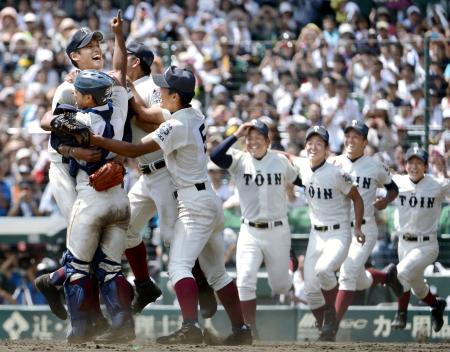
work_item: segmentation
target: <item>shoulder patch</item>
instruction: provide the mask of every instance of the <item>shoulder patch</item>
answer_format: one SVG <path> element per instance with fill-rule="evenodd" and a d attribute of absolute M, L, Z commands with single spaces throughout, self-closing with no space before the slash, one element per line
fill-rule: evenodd
<path fill-rule="evenodd" d="M 161 141 L 164 141 L 165 139 L 169 134 L 173 127 L 172 126 L 168 121 L 167 121 L 160 125 L 160 126 L 156 132 L 156 134 Z"/>

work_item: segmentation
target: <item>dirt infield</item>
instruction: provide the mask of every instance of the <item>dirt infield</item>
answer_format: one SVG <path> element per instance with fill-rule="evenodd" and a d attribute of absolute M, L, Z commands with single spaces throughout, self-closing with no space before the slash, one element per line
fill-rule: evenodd
<path fill-rule="evenodd" d="M 146 352 L 167 351 L 174 352 L 178 351 L 187 352 L 195 351 L 208 352 L 223 352 L 227 351 L 252 352 L 266 352 L 277 351 L 284 352 L 299 351 L 303 352 L 332 351 L 345 351 L 364 352 L 381 351 L 388 352 L 392 351 L 399 352 L 415 352 L 438 351 L 444 352 L 450 350 L 450 344 L 434 343 L 423 344 L 413 343 L 309 343 L 257 342 L 252 346 L 242 346 L 238 347 L 195 345 L 191 346 L 177 345 L 167 346 L 157 345 L 152 341 L 146 341 L 129 344 L 120 344 L 112 345 L 89 343 L 77 345 L 69 345 L 63 341 L 47 341 L 25 340 L 18 340 L 12 341 L 0 340 L 0 352 L 13 351 L 30 352 L 52 351 L 63 352 L 88 351 L 111 352 L 118 352 L 141 351 Z"/>

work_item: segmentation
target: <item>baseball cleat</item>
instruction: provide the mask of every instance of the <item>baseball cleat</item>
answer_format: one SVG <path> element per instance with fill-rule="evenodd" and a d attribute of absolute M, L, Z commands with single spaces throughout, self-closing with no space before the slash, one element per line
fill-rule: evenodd
<path fill-rule="evenodd" d="M 244 324 L 239 330 L 233 331 L 229 336 L 225 338 L 224 343 L 224 345 L 232 346 L 247 345 L 252 345 L 253 341 L 251 327 L 245 324 Z"/>
<path fill-rule="evenodd" d="M 203 336 L 202 331 L 196 324 L 190 323 L 183 323 L 182 327 L 178 330 L 169 335 L 160 337 L 156 339 L 156 342 L 160 344 L 167 344 L 165 345 L 174 344 L 203 344 Z"/>
<path fill-rule="evenodd" d="M 319 337 L 319 341 L 335 341 L 337 330 L 337 326 L 338 326 L 335 308 L 332 306 L 326 306 L 324 310 L 324 317 L 323 324 L 321 329 L 321 333 Z"/>
<path fill-rule="evenodd" d="M 109 323 L 103 315 L 99 315 L 95 320 L 91 322 L 87 332 L 81 335 L 77 334 L 76 336 L 73 331 L 71 329 L 67 337 L 67 342 L 70 344 L 79 344 L 87 342 L 94 341 L 98 338 L 104 334 L 109 331 L 110 327 Z"/>
<path fill-rule="evenodd" d="M 137 314 L 142 312 L 142 311 L 147 305 L 156 301 L 158 297 L 162 296 L 162 292 L 158 286 L 150 279 L 147 281 L 139 282 L 135 281 L 135 285 L 136 289 L 135 296 L 132 302 L 131 306 L 133 314 Z"/>
<path fill-rule="evenodd" d="M 391 323 L 391 327 L 395 330 L 402 330 L 406 327 L 407 321 L 407 312 L 405 311 L 397 311 L 396 315 L 395 315 L 394 319 Z"/>
<path fill-rule="evenodd" d="M 116 343 L 127 343 L 134 340 L 136 337 L 134 329 L 134 323 L 130 320 L 123 324 L 119 327 L 114 328 L 112 327 L 104 333 L 99 335 L 93 339 L 94 342 L 99 343 L 109 344 Z"/>
<path fill-rule="evenodd" d="M 200 309 L 201 314 L 203 318 L 210 318 L 216 313 L 217 309 L 217 302 L 214 291 L 205 279 L 196 281 L 198 288 L 198 294 Z"/>
<path fill-rule="evenodd" d="M 34 283 L 36 287 L 44 296 L 46 300 L 49 305 L 51 310 L 59 319 L 66 320 L 68 316 L 67 312 L 62 301 L 61 294 L 57 287 L 53 285 L 50 281 L 50 274 L 44 274 L 35 279 Z"/>
<path fill-rule="evenodd" d="M 203 333 L 204 339 L 205 344 L 210 345 L 222 345 L 229 346 L 252 345 L 253 341 L 252 330 L 249 325 L 243 324 L 242 327 L 234 331 L 229 335 L 225 338 L 213 333 L 210 329 L 205 329 Z"/>
<path fill-rule="evenodd" d="M 441 298 L 437 298 L 437 307 L 431 310 L 432 320 L 432 325 L 433 329 L 436 333 L 440 331 L 442 327 L 444 322 L 443 319 L 443 315 L 447 304 L 445 300 Z"/>
<path fill-rule="evenodd" d="M 397 273 L 397 269 L 396 265 L 391 263 L 386 267 L 385 271 L 387 275 L 386 281 L 386 285 L 392 288 L 393 291 L 396 296 L 399 297 L 403 294 L 403 287 L 399 280 L 398 281 Z"/>
<path fill-rule="evenodd" d="M 92 337 L 91 334 L 79 335 L 74 335 L 71 330 L 67 337 L 67 342 L 70 344 L 80 344 L 92 341 Z"/>
<path fill-rule="evenodd" d="M 110 329 L 110 326 L 108 322 L 105 317 L 101 314 L 92 323 L 92 328 L 93 330 L 91 335 L 93 336 L 93 337 L 102 335 Z"/>

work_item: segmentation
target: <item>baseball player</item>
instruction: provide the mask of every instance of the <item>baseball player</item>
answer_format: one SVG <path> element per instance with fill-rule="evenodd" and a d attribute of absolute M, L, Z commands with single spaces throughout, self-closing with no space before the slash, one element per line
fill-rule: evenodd
<path fill-rule="evenodd" d="M 221 234 L 223 227 L 223 216 L 221 202 L 212 189 L 207 176 L 207 159 L 205 144 L 206 134 L 205 117 L 197 110 L 191 107 L 190 103 L 195 93 L 195 78 L 191 71 L 171 66 L 161 75 L 154 75 L 153 79 L 156 85 L 160 87 L 162 109 L 156 107 L 152 108 L 156 120 L 161 119 L 163 114 L 167 115 L 163 124 L 156 130 L 142 139 L 141 143 L 133 144 L 104 138 L 97 135 L 92 136 L 90 143 L 126 156 L 134 157 L 161 149 L 175 189 L 174 196 L 177 200 L 178 214 L 169 254 L 169 274 L 177 296 L 183 318 L 183 324 L 180 329 L 169 335 L 158 338 L 157 342 L 163 344 L 197 344 L 203 342 L 203 335 L 198 323 L 198 290 L 191 271 L 197 257 L 209 283 L 216 292 L 231 320 L 233 332 L 224 340 L 224 344 L 233 345 L 252 344 L 251 329 L 244 323 L 236 286 L 225 270 L 223 241 Z"/>
<path fill-rule="evenodd" d="M 398 193 L 398 187 L 392 180 L 390 173 L 386 167 L 374 157 L 364 155 L 364 150 L 367 144 L 368 127 L 361 121 L 353 120 L 346 126 L 344 143 L 345 153 L 333 159 L 333 163 L 351 176 L 356 181 L 358 190 L 364 202 L 364 217 L 362 221 L 362 230 L 366 237 L 364 246 L 357 242 L 356 237 L 352 239 L 348 255 L 341 267 L 339 278 L 339 288 L 335 305 L 338 323 L 342 318 L 352 301 L 355 290 L 362 290 L 379 283 L 386 284 L 393 288 L 394 292 L 399 296 L 403 293 L 403 289 L 397 278 L 396 265 L 390 264 L 385 273 L 373 269 L 365 270 L 365 265 L 377 241 L 378 231 L 375 219 L 374 211 L 385 209 L 387 205 L 395 199 Z M 387 192 L 385 197 L 376 197 L 377 188 L 385 187 Z M 351 227 L 354 227 L 354 215 L 352 211 L 351 218 Z"/>
<path fill-rule="evenodd" d="M 51 133 L 48 148 L 50 161 L 49 180 L 55 200 L 64 218 L 69 222 L 71 211 L 76 198 L 75 180 L 69 173 L 69 158 L 63 156 L 62 149 L 67 153 L 67 146 L 62 146 L 55 134 Z M 78 69 L 96 69 L 100 70 L 103 66 L 103 58 L 100 43 L 103 39 L 102 33 L 97 31 L 93 32 L 87 28 L 81 28 L 74 33 L 66 48 L 66 52 L 74 66 Z M 67 319 L 67 312 L 63 304 L 59 290 L 67 277 L 63 267 L 53 273 L 40 276 L 35 281 L 35 285 L 44 295 L 53 313 L 63 320 Z M 57 88 L 52 101 L 52 111 L 57 113 L 57 106 L 64 104 L 75 105 L 73 82 L 65 81 Z M 102 154 L 98 150 L 78 147 L 71 147 L 70 152 L 71 156 L 87 162 L 96 162 L 100 160 Z M 88 303 L 92 303 L 91 315 L 97 317 L 97 323 L 92 331 L 99 334 L 103 333 L 108 327 L 107 321 L 101 313 L 99 300 L 94 298 Z M 53 116 L 49 114 L 41 122 L 41 127 L 50 131 L 50 122 Z M 98 284 L 93 280 L 94 289 L 98 291 Z"/>
<path fill-rule="evenodd" d="M 427 168 L 428 154 L 424 149 L 417 147 L 409 148 L 405 154 L 407 175 L 394 175 L 393 179 L 399 188 L 399 195 L 395 203 L 398 211 L 398 219 L 399 223 L 397 231 L 399 237 L 398 252 L 399 262 L 397 266 L 398 278 L 405 291 L 398 301 L 398 310 L 392 323 L 393 329 L 404 329 L 407 321 L 407 309 L 410 297 L 411 288 L 415 296 L 431 307 L 432 327 L 435 332 L 440 331 L 443 325 L 443 313 L 446 307 L 446 301 L 433 295 L 424 279 L 424 269 L 437 259 L 439 250 L 437 236 L 437 230 L 442 203 L 450 197 L 450 183 L 448 179 L 438 179 L 426 173 Z"/>
<path fill-rule="evenodd" d="M 87 163 L 72 157 L 70 161 L 70 174 L 76 178 L 76 187 L 77 197 L 73 206 L 67 232 L 67 250 L 63 258 L 64 269 L 67 277 L 64 283 L 64 288 L 72 329 L 68 337 L 69 343 L 85 341 L 91 339 L 90 312 L 86 305 L 96 293 L 93 289 L 91 269 L 98 280 L 102 296 L 111 319 L 111 329 L 98 340 L 112 342 L 125 342 L 134 339 L 134 324 L 131 312 L 132 288 L 121 272 L 121 256 L 125 249 L 126 233 L 129 222 L 129 205 L 128 198 L 120 182 L 103 191 L 94 188 L 96 171 L 106 165 L 115 155 L 103 149 L 101 160 L 95 163 Z M 116 38 L 114 50 L 116 64 L 120 69 L 117 74 L 117 85 L 112 85 L 113 80 L 107 75 L 95 70 L 85 70 L 80 72 L 74 82 L 75 90 L 74 94 L 77 107 L 85 111 L 76 114 L 76 119 L 86 124 L 91 130 L 108 138 L 122 139 L 128 108 L 128 95 L 125 88 L 126 80 L 126 52 L 124 39 L 122 33 L 122 20 L 119 14 L 110 24 Z"/>
<path fill-rule="evenodd" d="M 346 259 L 351 241 L 350 214 L 350 200 L 353 201 L 354 214 L 354 235 L 358 243 L 364 244 L 365 236 L 361 230 L 364 211 L 363 201 L 351 178 L 348 174 L 326 161 L 329 148 L 329 134 L 323 126 L 313 126 L 306 132 L 306 146 L 307 158 L 297 158 L 293 160 L 299 171 L 300 177 L 305 188 L 305 192 L 310 208 L 311 232 L 307 247 L 304 266 L 305 288 L 308 303 L 321 329 L 320 341 L 333 341 L 337 327 L 337 321 L 335 307 L 335 303 L 338 287 L 335 273 Z"/>
<path fill-rule="evenodd" d="M 126 250 L 127 258 L 130 263 L 135 260 L 133 254 L 135 248 L 142 247 L 142 255 L 146 255 L 144 244 L 138 233 L 157 211 L 159 218 L 161 233 L 166 243 L 170 243 L 173 233 L 173 229 L 177 216 L 177 207 L 175 199 L 167 194 L 173 194 L 174 189 L 171 183 L 162 150 L 158 150 L 138 157 L 139 167 L 142 174 L 128 193 L 130 204 L 130 224 L 127 234 L 127 248 L 133 248 Z M 132 40 L 127 46 L 127 75 L 133 83 L 129 82 L 129 86 L 135 98 L 130 105 L 135 107 L 137 111 L 135 118 L 131 118 L 132 142 L 137 143 L 148 134 L 144 128 L 152 128 L 154 124 L 149 124 L 145 119 L 145 110 L 137 104 L 145 104 L 145 107 L 158 106 L 160 102 L 160 94 L 159 89 L 154 83 L 150 75 L 154 54 L 143 44 Z M 150 279 L 147 266 L 140 266 L 136 263 L 134 272 L 136 290 L 139 294 L 133 299 L 132 308 L 134 313 L 141 312 L 144 307 L 155 300 L 162 293 L 156 291 L 156 287 Z M 204 318 L 209 318 L 217 311 L 217 305 L 213 290 L 208 285 L 201 270 L 197 265 L 198 269 L 192 271 L 199 287 L 199 299 L 201 311 Z M 130 108 L 129 115 L 135 115 L 133 108 Z"/>
<path fill-rule="evenodd" d="M 239 193 L 242 218 L 242 223 L 238 239 L 236 256 L 237 284 L 242 309 L 246 324 L 250 325 L 255 337 L 256 327 L 256 294 L 257 274 L 263 260 L 268 273 L 269 283 L 274 294 L 282 294 L 288 292 L 292 285 L 292 278 L 289 273 L 289 268 L 291 237 L 287 216 L 286 184 L 295 182 L 301 186 L 297 171 L 284 155 L 270 151 L 269 129 L 264 123 L 258 120 L 253 120 L 240 126 L 236 132 L 221 143 L 211 154 L 211 160 L 222 168 L 227 169 L 234 178 Z M 239 138 L 245 136 L 246 152 L 232 148 L 227 155 L 228 150 Z"/>
<path fill-rule="evenodd" d="M 148 270 L 145 245 L 137 235 L 135 226 L 131 222 L 130 233 L 137 236 L 135 240 L 129 240 L 125 253 L 136 278 L 136 293 L 133 303 L 133 312 L 139 312 L 149 303 L 153 302 L 161 295 L 161 291 L 150 278 Z M 58 145 L 52 142 L 55 137 L 52 133 L 49 149 L 51 164 L 49 172 L 49 178 L 57 204 L 65 218 L 69 220 L 71 210 L 76 198 L 75 179 L 69 175 L 69 168 L 68 159 L 59 154 L 51 145 Z M 99 42 L 104 38 L 100 32 L 93 32 L 86 28 L 82 28 L 73 35 L 66 48 L 66 52 L 75 67 L 81 69 L 103 69 L 103 57 Z M 61 300 L 58 287 L 61 287 L 66 278 L 64 268 L 50 274 L 46 274 L 36 279 L 36 286 L 45 296 L 53 312 L 63 320 L 67 318 L 67 313 Z M 60 85 L 55 93 L 52 105 L 53 111 L 61 104 L 75 105 L 73 91 L 74 91 L 73 83 L 66 81 Z M 78 147 L 70 149 L 72 157 L 94 163 L 100 159 L 101 153 L 96 149 L 87 149 Z M 97 333 L 101 333 L 107 326 L 99 314 L 99 323 L 106 327 L 94 329 Z M 100 314 L 99 302 L 94 300 L 93 310 Z M 51 118 L 42 122 L 42 128 L 48 129 Z M 58 144 L 59 149 L 68 149 L 65 145 Z M 114 59 L 113 66 L 117 68 Z M 146 82 L 142 82 L 144 87 Z"/>

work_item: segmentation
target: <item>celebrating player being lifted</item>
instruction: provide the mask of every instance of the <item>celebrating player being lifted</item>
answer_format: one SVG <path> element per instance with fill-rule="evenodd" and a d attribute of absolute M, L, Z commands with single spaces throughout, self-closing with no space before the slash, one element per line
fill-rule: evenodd
<path fill-rule="evenodd" d="M 437 229 L 442 203 L 450 197 L 450 183 L 448 179 L 437 179 L 425 173 L 427 169 L 428 155 L 424 149 L 417 147 L 409 148 L 405 156 L 407 175 L 394 175 L 393 179 L 399 187 L 399 195 L 395 203 L 398 209 L 399 227 L 397 231 L 399 238 L 398 252 L 399 262 L 397 266 L 398 278 L 405 291 L 398 301 L 398 310 L 391 326 L 395 329 L 404 329 L 407 322 L 407 309 L 410 297 L 411 288 L 416 297 L 420 299 L 431 307 L 432 323 L 433 330 L 436 332 L 440 331 L 443 325 L 443 315 L 446 305 L 446 301 L 433 295 L 424 279 L 424 269 L 437 259 L 439 251 L 437 236 Z"/>
<path fill-rule="evenodd" d="M 310 209 L 311 229 L 305 260 L 305 291 L 309 305 L 317 321 L 318 326 L 321 330 L 320 339 L 325 341 L 334 340 L 337 327 L 335 304 L 338 287 L 335 273 L 346 259 L 351 241 L 350 214 L 350 199 L 354 203 L 354 235 L 358 243 L 365 244 L 365 236 L 361 230 L 364 211 L 363 201 L 351 178 L 348 174 L 326 161 L 329 147 L 329 134 L 323 126 L 313 126 L 306 132 L 306 146 L 307 158 L 296 158 L 292 161 L 298 168 Z"/>
<path fill-rule="evenodd" d="M 164 344 L 197 344 L 203 341 L 202 331 L 198 325 L 198 290 L 191 271 L 197 257 L 205 275 L 221 301 L 231 321 L 233 331 L 223 343 L 233 345 L 252 344 L 251 329 L 244 323 L 236 286 L 225 270 L 224 261 L 224 248 L 221 233 L 223 229 L 223 215 L 221 202 L 212 189 L 207 177 L 207 159 L 204 142 L 206 133 L 205 126 L 205 117 L 197 110 L 191 107 L 190 103 L 195 93 L 195 78 L 191 71 L 173 66 L 167 69 L 163 75 L 153 75 L 154 82 L 161 88 L 161 108 L 155 107 L 148 114 L 155 114 L 155 121 L 161 121 L 163 114 L 167 115 L 160 127 L 142 139 L 142 143 L 134 144 L 108 139 L 94 134 L 91 139 L 92 144 L 129 157 L 135 157 L 162 149 L 168 170 L 176 190 L 173 194 L 177 200 L 178 214 L 169 254 L 169 274 L 179 302 L 183 318 L 183 324 L 180 329 L 169 335 L 158 338 L 156 342 Z"/>
<path fill-rule="evenodd" d="M 77 196 L 75 185 L 75 180 L 69 173 L 69 162 L 70 158 L 82 159 L 88 162 L 95 162 L 99 160 L 102 154 L 98 149 L 76 147 L 72 145 L 64 145 L 62 140 L 57 140 L 53 132 L 49 144 L 49 153 L 52 161 L 49 174 L 51 186 L 59 208 L 68 222 L 73 205 Z M 133 308 L 135 312 L 142 310 L 145 305 L 155 300 L 161 293 L 160 289 L 150 280 L 148 272 L 145 246 L 134 229 L 142 223 L 137 221 L 135 225 L 130 228 L 128 233 L 133 239 L 128 241 L 127 249 L 125 253 L 130 262 L 131 268 L 136 278 L 136 294 L 133 303 Z M 103 68 L 103 58 L 100 45 L 103 35 L 99 32 L 93 32 L 86 28 L 80 28 L 71 38 L 66 49 L 67 54 L 75 67 L 83 70 L 90 69 L 95 69 L 99 70 Z M 50 274 L 44 274 L 36 279 L 36 286 L 45 296 L 53 312 L 62 319 L 67 319 L 67 314 L 59 294 L 59 287 L 66 281 L 66 274 L 63 268 Z M 66 81 L 57 88 L 52 105 L 56 114 L 63 104 L 75 105 L 73 83 Z M 107 328 L 108 324 L 102 316 L 98 299 L 93 298 L 89 301 L 92 307 L 90 315 L 98 317 L 95 326 L 91 331 L 99 334 Z M 116 37 L 123 37 L 121 26 L 122 22 L 119 12 L 118 16 L 113 19 L 118 23 L 113 29 Z M 115 50 L 113 57 L 113 70 L 120 70 L 119 50 Z M 50 122 L 54 116 L 50 116 L 42 121 L 43 129 L 50 129 Z M 136 45 L 130 45 L 128 49 L 134 50 L 133 54 L 142 56 L 142 52 L 137 53 Z M 127 55 L 127 62 L 131 62 L 131 55 Z M 61 155 L 57 155 L 56 149 Z M 133 211 L 133 215 L 139 212 Z"/>
<path fill-rule="evenodd" d="M 385 209 L 388 204 L 394 200 L 398 193 L 398 187 L 392 179 L 387 167 L 373 157 L 364 155 L 364 150 L 367 143 L 367 136 L 369 129 L 362 121 L 353 120 L 345 127 L 345 153 L 333 159 L 333 163 L 351 176 L 356 181 L 358 190 L 364 202 L 364 217 L 362 221 L 362 229 L 366 237 L 366 242 L 362 246 L 354 236 L 350 247 L 348 255 L 340 269 L 339 282 L 339 289 L 335 305 L 338 323 L 342 319 L 352 301 L 355 290 L 362 290 L 380 283 L 390 285 L 398 297 L 403 293 L 403 289 L 397 278 L 397 273 L 395 264 L 390 264 L 385 272 L 378 271 L 373 269 L 365 270 L 365 265 L 377 241 L 378 231 L 374 214 L 375 209 L 380 210 Z M 387 191 L 386 196 L 377 198 L 376 193 L 378 187 L 385 187 Z M 355 214 L 351 212 L 351 227 L 354 228 Z"/>
<path fill-rule="evenodd" d="M 279 294 L 286 293 L 292 285 L 292 279 L 289 274 L 289 254 L 291 242 L 291 236 L 287 216 L 286 184 L 297 180 L 297 184 L 301 185 L 297 172 L 285 156 L 268 150 L 270 144 L 268 127 L 262 122 L 258 120 L 253 120 L 240 126 L 236 132 L 221 143 L 211 154 L 211 160 L 221 167 L 227 169 L 234 176 L 239 194 L 242 216 L 242 223 L 238 239 L 236 258 L 237 283 L 242 309 L 246 323 L 250 325 L 255 335 L 256 328 L 255 324 L 256 312 L 256 292 L 257 274 L 263 260 L 268 272 L 269 283 L 274 293 Z M 245 136 L 246 152 L 233 149 L 227 154 L 228 150 L 239 138 Z"/>

